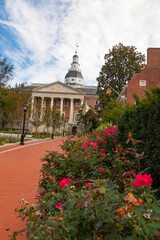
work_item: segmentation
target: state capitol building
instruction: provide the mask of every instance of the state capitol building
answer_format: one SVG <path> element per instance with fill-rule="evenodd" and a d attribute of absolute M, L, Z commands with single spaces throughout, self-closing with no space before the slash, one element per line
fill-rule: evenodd
<path fill-rule="evenodd" d="M 34 106 L 37 100 L 41 99 L 41 108 L 42 110 L 40 118 L 42 118 L 44 109 L 49 108 L 54 108 L 58 111 L 65 121 L 66 125 L 66 130 L 72 131 L 74 127 L 75 128 L 81 128 L 78 124 L 78 111 L 80 110 L 80 106 L 83 104 L 94 107 L 96 104 L 98 99 L 97 90 L 97 86 L 85 86 L 83 77 L 80 69 L 79 58 L 76 51 L 71 64 L 71 68 L 68 69 L 68 73 L 65 76 L 64 83 L 58 81 L 48 84 L 41 84 L 40 86 L 34 85 L 32 87 L 32 92 L 31 115 L 31 119 L 33 118 L 34 110 Z M 43 125 L 38 128 L 39 132 L 46 131 L 45 126 Z M 35 131 L 34 126 L 31 126 L 32 131 Z"/>

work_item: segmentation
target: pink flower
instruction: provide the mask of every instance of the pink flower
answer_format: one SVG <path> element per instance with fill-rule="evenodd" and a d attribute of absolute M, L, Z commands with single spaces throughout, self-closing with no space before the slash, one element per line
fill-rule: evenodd
<path fill-rule="evenodd" d="M 100 149 L 101 151 L 105 151 L 105 149 Z"/>
<path fill-rule="evenodd" d="M 117 143 L 117 140 L 114 140 L 114 143 Z"/>
<path fill-rule="evenodd" d="M 101 153 L 101 156 L 105 156 L 106 154 L 105 153 Z"/>
<path fill-rule="evenodd" d="M 95 133 L 95 136 L 99 136 L 99 134 L 97 133 Z"/>
<path fill-rule="evenodd" d="M 85 145 L 83 146 L 84 150 L 87 149 L 87 146 Z"/>
<path fill-rule="evenodd" d="M 39 192 L 39 196 L 38 194 L 34 196 L 37 198 L 43 193 Z"/>
<path fill-rule="evenodd" d="M 90 144 L 90 141 L 86 141 L 85 144 Z"/>
<path fill-rule="evenodd" d="M 59 203 L 54 206 L 59 209 L 61 208 L 63 204 L 61 203 Z"/>
<path fill-rule="evenodd" d="M 150 182 L 154 182 L 153 181 L 151 177 L 151 174 L 147 175 L 148 174 L 141 175 L 143 174 L 137 174 L 136 179 L 137 181 L 132 183 L 132 184 L 134 187 L 143 186 L 148 186 L 152 183 Z"/>
<path fill-rule="evenodd" d="M 87 183 L 85 183 L 85 187 L 88 188 L 91 186 Z"/>
<path fill-rule="evenodd" d="M 99 171 L 104 172 L 104 169 L 103 168 L 99 168 L 98 167 Z"/>
<path fill-rule="evenodd" d="M 70 183 L 70 179 L 69 178 L 65 179 L 67 178 L 63 178 L 59 183 L 59 184 L 61 187 L 60 186 L 59 190 L 63 188 Z"/>
<path fill-rule="evenodd" d="M 50 167 L 51 168 L 55 167 L 55 166 L 55 164 Z"/>

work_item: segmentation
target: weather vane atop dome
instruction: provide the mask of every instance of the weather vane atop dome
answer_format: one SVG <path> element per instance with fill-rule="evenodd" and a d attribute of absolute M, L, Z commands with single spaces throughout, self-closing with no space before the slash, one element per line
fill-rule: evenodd
<path fill-rule="evenodd" d="M 76 48 L 75 53 L 77 53 L 77 49 L 79 46 L 77 42 L 76 44 Z"/>

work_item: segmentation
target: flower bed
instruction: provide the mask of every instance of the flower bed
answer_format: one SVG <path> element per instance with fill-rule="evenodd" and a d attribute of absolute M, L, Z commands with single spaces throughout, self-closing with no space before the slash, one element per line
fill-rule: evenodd
<path fill-rule="evenodd" d="M 101 132 L 97 132 L 79 139 L 69 138 L 62 147 L 64 151 L 63 155 L 56 152 L 49 152 L 43 160 L 43 166 L 41 172 L 42 176 L 39 185 L 39 192 L 37 196 L 36 194 L 38 206 L 36 207 L 22 200 L 21 207 L 17 210 L 21 219 L 27 219 L 27 223 L 26 227 L 27 233 L 27 239 L 51 239 L 78 240 L 125 239 L 129 240 L 144 239 L 159 239 L 160 221 L 159 223 L 160 213 L 160 201 L 154 197 L 154 192 L 151 187 L 152 181 L 152 176 L 140 172 L 140 162 L 143 154 L 137 153 L 136 144 L 144 144 L 140 141 L 134 140 L 130 134 L 127 142 L 132 143 L 133 147 L 125 149 L 117 142 L 118 129 L 112 126 Z M 14 233 L 13 238 L 15 240 L 18 233 Z"/>

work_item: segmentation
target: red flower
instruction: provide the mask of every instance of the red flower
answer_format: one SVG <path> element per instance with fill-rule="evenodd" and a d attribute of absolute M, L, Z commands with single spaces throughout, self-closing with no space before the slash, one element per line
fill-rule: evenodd
<path fill-rule="evenodd" d="M 105 156 L 105 153 L 101 153 L 101 156 Z"/>
<path fill-rule="evenodd" d="M 63 204 L 61 203 L 59 203 L 54 206 L 59 209 L 61 208 Z"/>
<path fill-rule="evenodd" d="M 91 186 L 87 183 L 85 183 L 85 187 L 88 188 Z"/>
<path fill-rule="evenodd" d="M 65 179 L 67 178 L 63 178 L 60 182 L 59 185 L 62 186 L 58 189 L 62 189 L 63 188 L 70 183 L 70 179 L 69 178 Z"/>
<path fill-rule="evenodd" d="M 99 171 L 104 172 L 104 169 L 103 168 L 99 168 L 98 167 Z"/>
<path fill-rule="evenodd" d="M 153 182 L 152 177 L 151 179 L 151 174 L 147 175 L 148 174 L 141 175 L 143 174 L 137 174 L 136 179 L 137 181 L 132 183 L 132 184 L 134 187 L 143 186 L 150 186 L 151 182 Z"/>

